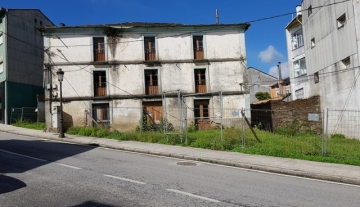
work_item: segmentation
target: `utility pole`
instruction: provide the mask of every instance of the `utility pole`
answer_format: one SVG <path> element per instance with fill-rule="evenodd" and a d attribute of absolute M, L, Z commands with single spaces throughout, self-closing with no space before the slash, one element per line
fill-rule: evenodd
<path fill-rule="evenodd" d="M 281 88 L 282 81 L 281 66 L 281 62 L 278 62 L 278 66 L 277 64 L 278 70 L 278 76 L 279 74 L 278 80 L 279 94 L 279 95 L 283 95 L 282 86 Z"/>

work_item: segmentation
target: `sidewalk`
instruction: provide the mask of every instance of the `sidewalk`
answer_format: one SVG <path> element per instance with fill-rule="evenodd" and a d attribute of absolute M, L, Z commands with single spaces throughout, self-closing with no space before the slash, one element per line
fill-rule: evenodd
<path fill-rule="evenodd" d="M 85 137 L 70 135 L 66 135 L 66 138 L 59 138 L 57 133 L 47 133 L 42 131 L 23 128 L 0 124 L 0 131 L 14 134 L 62 141 L 84 145 L 92 145 L 116 149 L 135 152 L 179 158 L 197 161 L 202 161 L 224 165 L 264 171 L 298 176 L 338 182 L 360 185 L 360 166 L 356 166 L 316 162 L 284 158 L 257 155 L 253 155 L 230 152 L 216 151 L 204 149 L 148 143 L 129 141 L 119 141 L 115 140 L 89 137 Z"/>

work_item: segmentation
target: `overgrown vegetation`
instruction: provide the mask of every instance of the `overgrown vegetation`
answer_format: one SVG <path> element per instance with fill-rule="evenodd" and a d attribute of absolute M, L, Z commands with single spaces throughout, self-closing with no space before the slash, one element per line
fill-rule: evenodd
<path fill-rule="evenodd" d="M 216 150 L 221 150 L 239 152 L 243 153 L 264 155 L 291 158 L 325 162 L 360 165 L 360 150 L 357 149 L 360 145 L 360 141 L 355 139 L 346 139 L 344 135 L 333 135 L 328 139 L 325 140 L 326 144 L 326 154 L 323 154 L 324 150 L 322 137 L 310 131 L 308 133 L 300 132 L 299 129 L 300 122 L 296 121 L 274 133 L 261 130 L 257 128 L 254 129 L 257 135 L 261 139 L 261 143 L 257 141 L 249 129 L 245 130 L 246 138 L 244 147 L 242 144 L 242 129 L 230 128 L 223 130 L 223 139 L 221 139 L 221 132 L 217 129 L 200 131 L 195 124 L 189 126 L 187 135 L 166 135 L 162 132 L 158 131 L 126 132 L 121 132 L 114 130 L 107 130 L 102 128 L 90 127 L 72 127 L 66 132 L 69 134 L 107 138 L 119 140 L 127 140 L 176 145 L 186 146 Z"/>
<path fill-rule="evenodd" d="M 262 100 L 270 99 L 271 98 L 269 93 L 267 92 L 257 92 L 255 95 L 255 96 L 259 101 Z"/>
<path fill-rule="evenodd" d="M 45 127 L 45 123 L 41 122 L 34 122 L 29 120 L 23 119 L 24 120 L 19 119 L 17 120 L 16 121 L 16 122 L 11 125 L 24 128 L 39 130 L 44 130 L 46 126 Z"/>

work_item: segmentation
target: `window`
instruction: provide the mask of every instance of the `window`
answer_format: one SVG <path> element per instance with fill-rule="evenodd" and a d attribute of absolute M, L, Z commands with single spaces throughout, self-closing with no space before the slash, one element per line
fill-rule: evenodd
<path fill-rule="evenodd" d="M 109 103 L 105 103 L 101 104 L 93 104 L 92 107 L 92 117 L 99 125 L 104 126 L 108 126 L 110 123 L 110 116 Z"/>
<path fill-rule="evenodd" d="M 202 35 L 200 36 L 193 36 L 193 45 L 194 55 L 194 59 L 204 59 L 204 54 L 203 41 L 203 37 Z"/>
<path fill-rule="evenodd" d="M 312 38 L 311 41 L 311 48 L 315 47 L 315 38 Z"/>
<path fill-rule="evenodd" d="M 300 30 L 299 30 L 292 34 L 292 49 L 294 50 L 303 46 L 303 33 L 301 28 Z"/>
<path fill-rule="evenodd" d="M 319 83 L 319 73 L 317 72 L 315 73 L 314 74 L 314 80 L 315 84 Z"/>
<path fill-rule="evenodd" d="M 305 58 L 303 58 L 298 60 L 297 60 L 293 62 L 294 72 L 294 77 L 296 77 L 304 75 L 307 73 L 306 69 L 306 65 Z"/>
<path fill-rule="evenodd" d="M 312 13 L 312 6 L 309 6 L 308 9 L 308 18 Z"/>
<path fill-rule="evenodd" d="M 202 130 L 211 129 L 211 123 L 209 119 L 209 100 L 194 100 L 194 112 L 195 124 L 197 125 L 199 130 Z"/>
<path fill-rule="evenodd" d="M 40 26 L 43 26 L 42 21 L 40 21 Z"/>
<path fill-rule="evenodd" d="M 156 60 L 156 50 L 155 41 L 155 37 L 144 37 L 144 41 L 145 55 L 145 60 L 148 61 L 152 61 Z"/>
<path fill-rule="evenodd" d="M 94 92 L 94 96 L 97 97 L 101 96 L 105 96 L 107 95 L 106 84 L 106 71 L 94 71 L 93 74 Z"/>
<path fill-rule="evenodd" d="M 351 64 L 350 57 L 348 57 L 346 58 L 342 60 L 341 59 L 340 65 L 341 69 L 344 69 L 352 67 L 351 66 Z"/>
<path fill-rule="evenodd" d="M 145 94 L 148 95 L 152 95 L 159 94 L 158 83 L 158 70 L 156 69 L 152 69 L 154 70 L 145 70 L 144 74 L 145 76 Z"/>
<path fill-rule="evenodd" d="M 304 89 L 302 88 L 300 89 L 299 89 L 295 91 L 295 95 L 297 99 L 301 99 L 304 98 Z"/>
<path fill-rule="evenodd" d="M 105 61 L 105 48 L 104 39 L 103 37 L 97 38 L 99 37 L 94 37 L 93 40 L 93 48 L 94 58 L 94 62 L 101 62 Z"/>
<path fill-rule="evenodd" d="M 206 69 L 195 69 L 194 72 L 195 88 L 195 92 L 198 93 L 205 93 L 207 92 L 206 87 Z"/>
<path fill-rule="evenodd" d="M 34 21 L 35 25 L 37 23 L 37 19 L 35 17 Z"/>
<path fill-rule="evenodd" d="M 342 26 L 343 28 L 346 22 L 346 14 L 344 14 L 340 16 L 337 20 L 337 25 L 338 29 L 342 28 Z"/>
<path fill-rule="evenodd" d="M 0 73 L 3 73 L 4 71 L 4 66 L 3 61 L 0 61 Z"/>

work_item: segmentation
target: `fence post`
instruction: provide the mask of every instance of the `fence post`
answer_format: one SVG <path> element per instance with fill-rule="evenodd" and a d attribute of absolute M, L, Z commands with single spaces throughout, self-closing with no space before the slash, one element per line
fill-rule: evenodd
<path fill-rule="evenodd" d="M 325 127 L 324 129 L 325 125 L 325 122 L 324 124 L 325 120 L 325 110 L 323 110 L 322 115 L 322 156 L 324 156 L 324 140 L 325 134 L 324 136 L 325 132 Z"/>
<path fill-rule="evenodd" d="M 21 110 L 22 108 L 21 117 L 21 124 L 23 121 L 23 110 L 24 108 L 22 106 Z"/>
<path fill-rule="evenodd" d="M 328 122 L 329 116 L 328 112 L 329 114 L 329 110 L 327 107 L 326 112 L 326 134 L 325 138 L 324 151 L 325 155 L 327 155 L 327 148 L 328 134 Z"/>
<path fill-rule="evenodd" d="M 245 148 L 245 124 L 244 121 L 245 123 L 244 116 L 242 116 L 242 117 L 242 148 Z M 243 108 L 242 107 L 241 111 L 245 110 Z"/>

